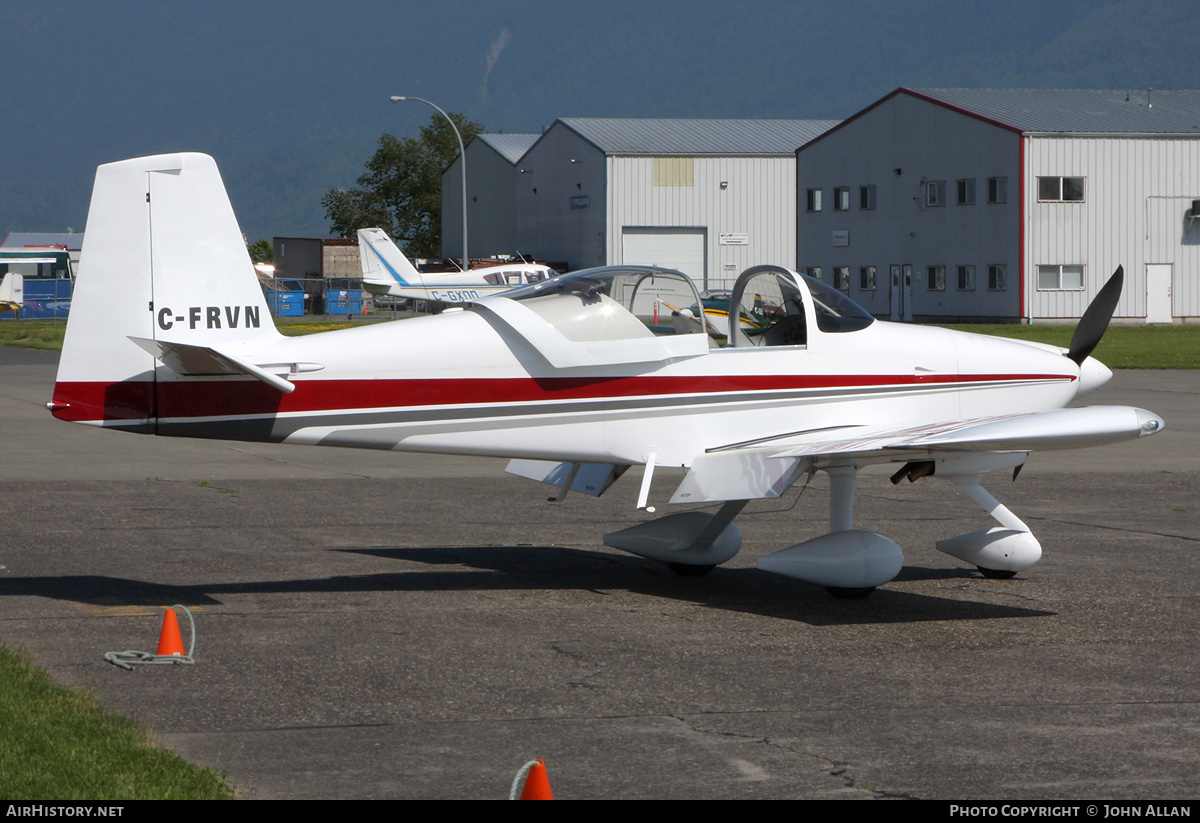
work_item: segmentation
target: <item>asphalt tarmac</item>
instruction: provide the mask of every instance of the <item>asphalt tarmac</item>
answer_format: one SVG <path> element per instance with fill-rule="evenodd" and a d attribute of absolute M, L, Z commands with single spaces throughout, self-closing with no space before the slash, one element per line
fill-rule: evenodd
<path fill-rule="evenodd" d="M 503 798 L 522 763 L 543 757 L 558 798 L 690 798 L 1191 799 L 1200 794 L 1200 618 L 1196 590 L 1200 528 L 1200 372 L 1122 372 L 1088 403 L 1138 405 L 1160 413 L 1168 429 L 1151 439 L 1088 451 L 1033 456 L 1015 484 L 998 473 L 986 485 L 1033 528 L 1045 550 L 1041 564 L 1009 581 L 993 581 L 933 548 L 935 540 L 990 525 L 991 520 L 952 485 L 935 478 L 893 487 L 884 471 L 861 477 L 855 525 L 895 538 L 907 552 L 902 575 L 863 601 L 836 601 L 816 587 L 756 570 L 755 558 L 823 533 L 828 514 L 825 475 L 777 500 L 753 502 L 737 520 L 746 538 L 741 554 L 705 578 L 680 578 L 658 564 L 603 547 L 601 535 L 650 517 L 635 510 L 636 478 L 626 477 L 599 500 L 577 494 L 550 504 L 548 487 L 503 474 L 501 461 L 152 438 L 61 424 L 46 412 L 57 355 L 0 348 L 0 641 L 23 648 L 62 682 L 90 689 L 109 708 L 148 723 L 157 742 L 196 762 L 221 768 L 246 798 Z M 105 651 L 155 648 L 163 607 L 179 603 L 196 615 L 196 665 L 121 670 L 103 660 Z M 664 475 L 651 496 L 662 512 L 674 484 Z"/>

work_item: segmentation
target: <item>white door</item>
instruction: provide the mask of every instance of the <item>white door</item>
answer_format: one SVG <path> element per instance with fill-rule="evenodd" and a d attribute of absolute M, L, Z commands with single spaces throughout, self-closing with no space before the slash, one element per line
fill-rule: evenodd
<path fill-rule="evenodd" d="M 1165 323 L 1173 323 L 1172 302 L 1172 264 L 1146 264 L 1146 324 Z"/>
<path fill-rule="evenodd" d="M 625 227 L 622 232 L 622 244 L 621 263 L 633 265 L 650 265 L 678 270 L 690 276 L 696 283 L 699 289 L 705 288 L 706 279 L 705 228 L 643 228 Z"/>
<path fill-rule="evenodd" d="M 890 320 L 912 322 L 912 267 L 909 263 L 902 266 L 893 264 L 890 268 Z"/>
<path fill-rule="evenodd" d="M 890 308 L 890 320 L 894 322 L 900 321 L 903 309 L 902 302 L 901 271 L 901 266 L 893 264 L 890 268 L 890 284 L 889 288 Z"/>

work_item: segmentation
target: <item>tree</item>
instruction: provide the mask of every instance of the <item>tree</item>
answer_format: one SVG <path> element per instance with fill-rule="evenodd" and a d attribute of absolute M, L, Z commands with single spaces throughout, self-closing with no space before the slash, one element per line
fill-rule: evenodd
<path fill-rule="evenodd" d="M 270 240 L 264 238 L 248 245 L 248 250 L 252 262 L 256 264 L 273 262 L 273 245 Z"/>
<path fill-rule="evenodd" d="M 419 139 L 397 137 L 385 133 L 380 139 L 376 152 L 366 163 L 366 172 L 358 178 L 356 188 L 348 189 L 332 188 L 322 200 L 333 232 L 351 238 L 359 228 L 379 227 L 393 237 L 409 257 L 440 257 L 441 211 L 441 173 L 459 154 L 459 144 L 445 117 L 435 114 L 429 125 L 421 128 Z M 466 119 L 463 115 L 450 113 L 465 145 L 482 130 L 482 125 Z"/>

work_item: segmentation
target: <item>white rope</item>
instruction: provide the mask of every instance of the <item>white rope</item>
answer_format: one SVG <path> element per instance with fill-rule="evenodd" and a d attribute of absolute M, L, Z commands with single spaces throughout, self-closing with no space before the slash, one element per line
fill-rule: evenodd
<path fill-rule="evenodd" d="M 194 664 L 193 654 L 196 634 L 193 615 L 183 604 L 177 604 L 169 608 L 180 609 L 187 615 L 190 627 L 190 640 L 186 655 L 161 655 L 140 651 L 112 651 L 105 653 L 104 657 L 107 661 L 127 670 L 132 670 L 134 665 L 149 664 L 179 664 L 190 665 Z"/>
<path fill-rule="evenodd" d="M 522 766 L 514 778 L 510 791 L 509 800 L 518 800 L 523 789 L 525 781 L 531 768 L 539 763 L 537 760 L 531 760 Z"/>

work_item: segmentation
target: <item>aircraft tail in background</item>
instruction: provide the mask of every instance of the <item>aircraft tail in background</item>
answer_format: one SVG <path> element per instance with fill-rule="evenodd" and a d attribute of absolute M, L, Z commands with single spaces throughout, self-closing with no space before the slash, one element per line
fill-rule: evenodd
<path fill-rule="evenodd" d="M 388 235 L 382 230 L 377 228 L 359 229 L 358 236 L 362 274 L 365 288 L 374 293 L 387 294 L 394 286 L 405 287 L 411 286 L 420 288 L 424 285 L 422 275 L 403 254 Z"/>
<path fill-rule="evenodd" d="M 24 302 L 23 275 L 10 272 L 0 278 L 0 312 L 13 311 L 19 311 Z"/>

